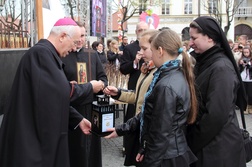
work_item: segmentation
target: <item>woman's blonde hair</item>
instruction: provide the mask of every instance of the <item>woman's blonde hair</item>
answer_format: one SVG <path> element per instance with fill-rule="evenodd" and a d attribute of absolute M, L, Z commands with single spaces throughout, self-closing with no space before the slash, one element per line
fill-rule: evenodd
<path fill-rule="evenodd" d="M 116 44 L 118 45 L 119 44 L 117 40 L 113 39 L 110 43 L 110 49 L 112 52 L 116 52 L 116 54 L 119 50 L 119 48 L 114 48 L 113 45 Z"/>
<path fill-rule="evenodd" d="M 148 30 L 147 30 L 142 33 L 141 34 L 139 38 L 139 40 L 143 39 L 143 38 L 147 40 L 148 40 L 149 43 L 151 43 L 150 38 L 155 35 L 159 32 L 158 30 L 150 29 Z"/>

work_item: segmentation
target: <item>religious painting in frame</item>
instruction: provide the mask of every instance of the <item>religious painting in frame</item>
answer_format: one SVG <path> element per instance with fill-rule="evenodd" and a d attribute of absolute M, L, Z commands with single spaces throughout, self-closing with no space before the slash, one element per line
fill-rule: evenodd
<path fill-rule="evenodd" d="M 82 84 L 87 83 L 87 66 L 85 62 L 77 62 L 77 77 L 78 81 L 77 82 L 78 84 Z"/>
<path fill-rule="evenodd" d="M 91 24 L 91 34 L 92 36 L 101 37 L 106 37 L 107 19 L 107 0 L 93 0 L 92 2 L 92 6 L 91 11 L 92 9 Z"/>

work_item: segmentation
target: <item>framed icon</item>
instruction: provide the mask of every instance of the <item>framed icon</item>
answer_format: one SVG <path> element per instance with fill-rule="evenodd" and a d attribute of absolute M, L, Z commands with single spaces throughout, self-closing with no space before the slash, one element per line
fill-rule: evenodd
<path fill-rule="evenodd" d="M 87 70 L 86 66 L 87 67 L 85 62 L 77 62 L 77 76 L 78 80 L 77 82 L 78 84 L 82 84 L 87 83 Z"/>

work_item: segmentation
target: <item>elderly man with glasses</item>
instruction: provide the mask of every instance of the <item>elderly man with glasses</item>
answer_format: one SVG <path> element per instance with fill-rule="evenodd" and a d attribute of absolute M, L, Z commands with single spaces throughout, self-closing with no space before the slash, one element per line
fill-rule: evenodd
<path fill-rule="evenodd" d="M 0 166 L 3 167 L 56 167 L 70 167 L 68 147 L 68 129 L 80 129 L 82 133 L 89 134 L 91 127 L 91 123 L 80 114 L 70 105 L 70 101 L 79 100 L 83 101 L 93 96 L 94 82 L 101 90 L 103 85 L 97 81 L 93 81 L 85 86 L 81 85 L 73 84 L 67 79 L 63 71 L 64 65 L 60 58 L 68 55 L 72 50 L 76 50 L 76 44 L 80 40 L 81 32 L 75 21 L 70 18 L 62 18 L 55 23 L 47 39 L 42 39 L 35 45 L 28 50 L 23 56 L 18 67 L 13 83 L 8 103 L 4 114 L 3 121 L 0 131 Z"/>

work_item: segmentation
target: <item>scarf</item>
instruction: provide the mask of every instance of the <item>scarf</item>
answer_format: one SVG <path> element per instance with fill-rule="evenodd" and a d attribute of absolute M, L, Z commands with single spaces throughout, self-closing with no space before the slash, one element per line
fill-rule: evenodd
<path fill-rule="evenodd" d="M 151 61 L 145 62 L 142 64 L 141 68 L 141 72 L 144 74 L 146 74 L 151 71 L 151 70 L 155 68 L 155 66 L 152 60 Z"/>
<path fill-rule="evenodd" d="M 153 90 L 153 89 L 157 82 L 159 78 L 159 77 L 163 70 L 169 68 L 174 67 L 178 67 L 180 63 L 180 60 L 176 59 L 177 60 L 173 60 L 165 62 L 162 66 L 158 68 L 156 72 L 154 72 L 154 76 L 150 85 L 147 92 L 146 93 L 144 97 L 144 101 L 142 106 L 142 110 L 141 113 L 142 111 L 140 122 L 140 141 L 141 143 L 141 139 L 145 132 L 143 128 L 144 120 L 144 112 L 146 99 L 149 97 Z"/>

